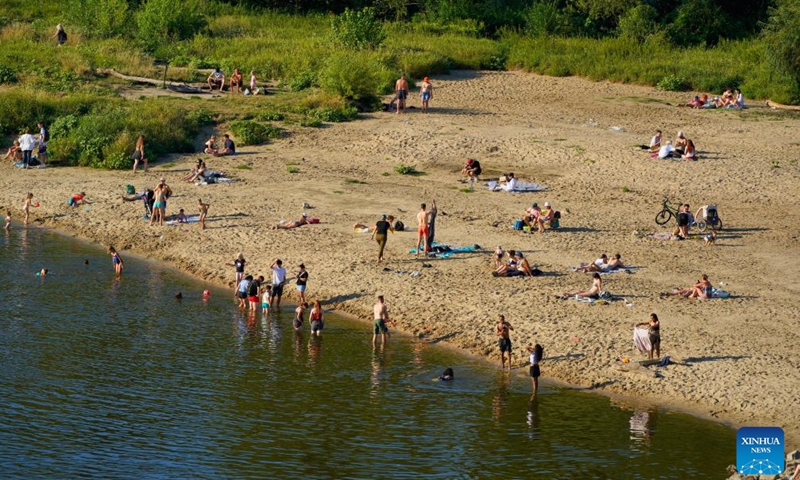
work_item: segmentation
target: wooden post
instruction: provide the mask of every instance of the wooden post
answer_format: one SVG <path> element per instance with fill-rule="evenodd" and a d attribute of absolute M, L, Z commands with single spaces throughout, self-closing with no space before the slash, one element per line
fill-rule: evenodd
<path fill-rule="evenodd" d="M 164 89 L 166 89 L 166 84 L 168 65 L 169 67 L 169 61 L 166 61 L 164 65 L 165 67 L 162 85 L 163 90 Z"/>

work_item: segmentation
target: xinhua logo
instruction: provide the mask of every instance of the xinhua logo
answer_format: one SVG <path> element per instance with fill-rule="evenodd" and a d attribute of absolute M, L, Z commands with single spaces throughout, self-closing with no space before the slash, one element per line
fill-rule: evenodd
<path fill-rule="evenodd" d="M 776 475 L 782 473 L 784 469 L 784 433 L 782 429 L 777 427 L 742 427 L 737 432 L 737 471 L 743 475 Z"/>

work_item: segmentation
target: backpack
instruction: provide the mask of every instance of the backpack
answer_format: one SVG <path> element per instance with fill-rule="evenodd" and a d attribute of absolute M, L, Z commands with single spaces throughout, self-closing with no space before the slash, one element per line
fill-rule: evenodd
<path fill-rule="evenodd" d="M 46 142 L 50 140 L 50 136 L 49 131 L 48 129 L 44 128 L 44 135 L 43 133 L 44 141 Z"/>
<path fill-rule="evenodd" d="M 247 291 L 249 296 L 251 297 L 258 296 L 259 283 L 254 280 L 249 283 Z"/>
<path fill-rule="evenodd" d="M 543 358 L 543 348 L 540 344 L 536 344 L 534 348 L 534 352 L 538 361 L 540 362 Z"/>
<path fill-rule="evenodd" d="M 405 227 L 403 223 L 399 220 L 398 219 L 395 223 L 394 228 L 395 231 L 404 231 Z"/>

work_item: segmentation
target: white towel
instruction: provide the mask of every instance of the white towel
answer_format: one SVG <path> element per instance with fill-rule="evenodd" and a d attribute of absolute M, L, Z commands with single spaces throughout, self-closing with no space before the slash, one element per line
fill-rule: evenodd
<path fill-rule="evenodd" d="M 646 353 L 650 351 L 652 347 L 649 338 L 649 333 L 647 328 L 634 327 L 633 338 L 634 344 L 639 351 L 643 353 Z"/>

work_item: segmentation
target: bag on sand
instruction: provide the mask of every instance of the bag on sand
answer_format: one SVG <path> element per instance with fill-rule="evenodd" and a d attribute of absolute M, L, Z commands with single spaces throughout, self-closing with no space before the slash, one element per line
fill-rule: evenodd
<path fill-rule="evenodd" d="M 399 220 L 398 219 L 395 223 L 394 228 L 395 231 L 404 231 L 405 227 L 403 223 Z"/>
<path fill-rule="evenodd" d="M 513 227 L 514 230 L 523 230 L 523 224 L 522 220 L 515 220 Z"/>

